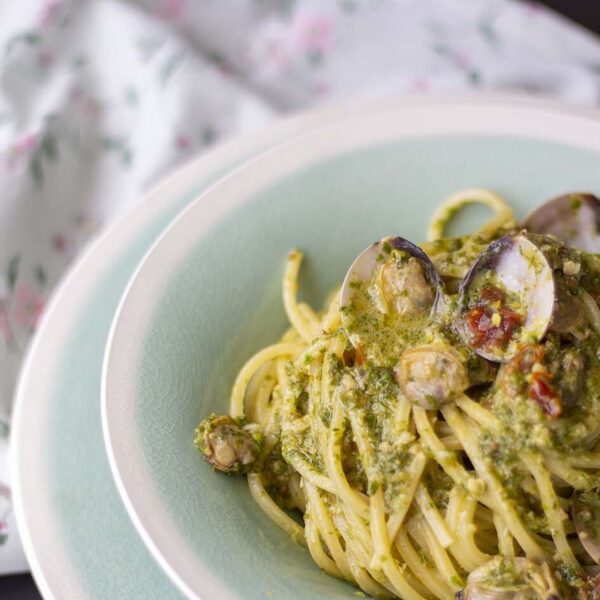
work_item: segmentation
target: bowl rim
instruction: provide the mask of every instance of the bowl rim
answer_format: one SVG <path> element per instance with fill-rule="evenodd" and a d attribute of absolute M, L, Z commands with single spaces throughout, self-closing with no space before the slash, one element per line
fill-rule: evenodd
<path fill-rule="evenodd" d="M 190 246 L 220 220 L 259 192 L 301 169 L 306 168 L 324 158 L 399 139 L 458 134 L 514 135 L 570 145 L 582 149 L 600 151 L 600 135 L 593 135 L 593 127 L 600 133 L 600 112 L 575 113 L 547 102 L 498 100 L 468 96 L 453 98 L 429 98 L 421 102 L 411 102 L 347 117 L 279 145 L 245 163 L 222 178 L 183 209 L 152 245 L 129 281 L 114 318 L 107 343 L 102 373 L 101 408 L 103 433 L 112 473 L 123 502 L 142 539 L 157 561 L 182 592 L 190 598 L 238 600 L 195 556 L 187 556 L 177 546 L 178 532 L 168 520 L 169 515 L 143 466 L 143 452 L 136 438 L 123 436 L 124 424 L 131 422 L 135 409 L 135 394 L 123 394 L 140 346 L 139 341 L 161 293 L 149 298 L 148 289 L 160 290 L 161 273 L 182 260 Z"/>

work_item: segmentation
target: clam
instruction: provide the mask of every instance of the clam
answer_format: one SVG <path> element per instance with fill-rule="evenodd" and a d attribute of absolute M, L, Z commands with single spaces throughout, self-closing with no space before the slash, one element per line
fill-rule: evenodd
<path fill-rule="evenodd" d="M 370 246 L 357 257 L 346 274 L 340 294 L 342 324 L 353 346 L 359 351 L 369 345 L 392 345 L 396 351 L 396 342 L 403 336 L 397 335 L 394 343 L 374 339 L 384 330 L 398 333 L 399 326 L 408 327 L 432 316 L 436 311 L 443 293 L 443 283 L 432 262 L 419 247 L 400 237 L 386 237 Z"/>
<path fill-rule="evenodd" d="M 395 370 L 396 378 L 403 393 L 409 400 L 427 410 L 434 410 L 454 399 L 469 387 L 469 378 L 460 353 L 450 346 L 442 344 L 428 344 L 409 349 L 403 353 Z"/>
<path fill-rule="evenodd" d="M 573 498 L 571 512 L 576 531 L 580 541 L 585 550 L 595 562 L 600 563 L 600 495 L 598 490 L 586 490 L 575 494 Z"/>
<path fill-rule="evenodd" d="M 552 235 L 567 245 L 578 248 L 590 253 L 600 253 L 600 200 L 594 195 L 587 193 L 572 193 L 559 196 L 544 203 L 526 216 L 521 225 L 529 232 Z"/>
<path fill-rule="evenodd" d="M 250 472 L 259 458 L 263 447 L 263 438 L 255 424 L 244 425 L 240 419 L 235 419 L 227 415 L 218 415 L 212 414 L 200 423 L 196 430 L 195 444 L 207 461 L 218 471 L 233 474 Z"/>
<path fill-rule="evenodd" d="M 476 260 L 461 283 L 459 290 L 457 329 L 465 344 L 486 359 L 498 362 L 505 362 L 515 355 L 520 345 L 536 343 L 541 340 L 550 326 L 554 313 L 556 293 L 553 270 L 541 249 L 524 233 L 504 237 L 491 243 L 488 247 Z"/>
<path fill-rule="evenodd" d="M 461 596 L 465 600 L 549 600 L 558 598 L 557 589 L 548 565 L 536 563 L 523 557 L 509 558 L 498 556 L 471 572 Z"/>

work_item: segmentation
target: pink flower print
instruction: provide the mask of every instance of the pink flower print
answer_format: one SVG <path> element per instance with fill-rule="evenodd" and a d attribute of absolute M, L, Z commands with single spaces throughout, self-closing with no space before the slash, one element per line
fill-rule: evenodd
<path fill-rule="evenodd" d="M 246 58 L 247 64 L 257 70 L 262 76 L 269 77 L 285 72 L 290 66 L 294 52 L 292 48 L 294 42 L 291 38 L 288 28 L 280 20 L 268 20 L 257 32 Z"/>
<path fill-rule="evenodd" d="M 40 14 L 38 20 L 38 24 L 39 28 L 43 29 L 49 26 L 53 22 L 59 11 L 62 3 L 60 0 L 48 0 L 41 9 Z"/>
<path fill-rule="evenodd" d="M 29 153 L 36 145 L 38 141 L 38 136 L 35 134 L 26 134 L 17 139 L 14 147 L 17 154 L 22 155 Z"/>
<path fill-rule="evenodd" d="M 54 60 L 53 54 L 46 50 L 43 50 L 38 53 L 37 57 L 37 61 L 39 66 L 45 69 L 51 66 Z"/>
<path fill-rule="evenodd" d="M 460 52 L 456 52 L 454 56 L 454 60 L 457 67 L 463 70 L 468 70 L 470 67 L 470 62 L 468 58 L 463 54 Z"/>
<path fill-rule="evenodd" d="M 524 5 L 528 13 L 533 16 L 537 16 L 542 13 L 546 10 L 544 9 L 543 5 L 539 2 L 533 1 L 525 1 Z"/>
<path fill-rule="evenodd" d="M 164 20 L 175 20 L 182 16 L 185 6 L 185 0 L 162 0 L 155 10 L 155 14 L 160 18 Z"/>
<path fill-rule="evenodd" d="M 13 337 L 9 319 L 8 314 L 4 306 L 0 305 L 0 336 L 4 341 L 7 346 L 11 342 Z"/>
<path fill-rule="evenodd" d="M 71 101 L 76 101 L 83 97 L 83 89 L 78 85 L 74 85 L 69 91 L 69 97 Z"/>
<path fill-rule="evenodd" d="M 189 137 L 182 134 L 178 134 L 175 139 L 175 145 L 178 150 L 184 152 L 189 151 L 191 146 L 191 141 Z"/>
<path fill-rule="evenodd" d="M 51 239 L 51 246 L 56 252 L 61 253 L 65 252 L 68 246 L 68 242 L 65 236 L 61 234 L 55 234 Z"/>
<path fill-rule="evenodd" d="M 286 69 L 290 62 L 290 57 L 288 51 L 283 45 L 280 40 L 269 40 L 266 45 L 265 51 L 267 56 L 266 57 L 273 68 L 277 71 L 282 71 Z"/>
<path fill-rule="evenodd" d="M 412 93 L 421 93 L 428 92 L 430 88 L 429 82 L 427 80 L 419 78 L 415 78 L 410 82 L 408 87 L 408 91 Z"/>
<path fill-rule="evenodd" d="M 88 96 L 80 85 L 73 85 L 69 91 L 69 98 L 72 103 L 76 105 L 78 109 L 82 111 L 85 116 L 95 119 L 101 116 L 103 111 L 103 106 L 101 102 L 95 98 Z"/>
<path fill-rule="evenodd" d="M 316 94 L 320 96 L 324 96 L 328 95 L 331 90 L 331 84 L 328 82 L 324 81 L 320 81 L 315 84 L 315 85 L 314 89 Z"/>
<path fill-rule="evenodd" d="M 86 98 L 84 105 L 84 111 L 86 115 L 90 117 L 95 119 L 101 116 L 103 109 L 102 104 L 97 100 L 93 98 Z"/>
<path fill-rule="evenodd" d="M 6 164 L 9 169 L 14 169 L 22 159 L 29 155 L 33 149 L 38 145 L 38 136 L 35 134 L 28 133 L 23 135 L 22 135 L 16 140 L 11 149 L 6 155 Z"/>
<path fill-rule="evenodd" d="M 24 328 L 29 328 L 33 329 L 37 324 L 44 305 L 43 298 L 30 286 L 26 284 L 22 284 L 16 289 L 14 300 L 15 304 L 14 313 L 14 319 L 17 324 Z"/>
<path fill-rule="evenodd" d="M 0 496 L 2 496 L 5 498 L 10 499 L 11 495 L 11 491 L 9 487 L 3 483 L 1 481 L 0 483 Z M 3 529 L 7 527 L 7 524 L 5 520 L 6 514 L 0 521 L 1 524 L 0 529 Z"/>
<path fill-rule="evenodd" d="M 312 56 L 321 56 L 327 52 L 331 46 L 333 38 L 334 24 L 333 20 L 323 15 L 302 13 L 298 16 L 293 26 L 295 31 L 296 45 L 300 51 Z"/>

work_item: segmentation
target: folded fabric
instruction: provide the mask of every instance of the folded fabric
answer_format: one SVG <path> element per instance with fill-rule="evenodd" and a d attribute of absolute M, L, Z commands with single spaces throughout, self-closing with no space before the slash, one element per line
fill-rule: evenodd
<path fill-rule="evenodd" d="M 0 287 L 0 424 L 4 442 L 0 444 L 0 573 L 26 569 L 11 514 L 9 482 L 5 458 L 14 388 L 21 361 L 49 294 L 83 246 L 114 217 L 143 199 L 144 191 L 182 161 L 237 133 L 261 127 L 281 114 L 321 104 L 393 94 L 470 89 L 491 89 L 549 95 L 590 106 L 600 99 L 600 43 L 592 35 L 536 4 L 499 0 L 160 0 L 150 1 L 0 0 Z"/>

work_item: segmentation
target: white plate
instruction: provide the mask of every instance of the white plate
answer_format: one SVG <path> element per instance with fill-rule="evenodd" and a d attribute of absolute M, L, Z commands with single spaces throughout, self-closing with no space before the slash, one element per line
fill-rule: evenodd
<path fill-rule="evenodd" d="M 130 284 L 115 319 L 105 365 L 103 419 L 110 460 L 123 500 L 142 536 L 162 566 L 190 598 L 225 599 L 262 598 L 272 590 L 276 597 L 286 589 L 286 571 L 277 549 L 282 534 L 274 528 L 264 530 L 266 542 L 250 564 L 247 557 L 256 549 L 249 537 L 258 517 L 246 512 L 233 487 L 215 479 L 188 445 L 202 403 L 204 413 L 226 406 L 213 400 L 227 393 L 217 379 L 247 358 L 231 352 L 224 368 L 217 340 L 229 340 L 238 349 L 249 341 L 236 337 L 247 298 L 256 299 L 272 281 L 272 270 L 291 244 L 301 244 L 318 257 L 320 282 L 332 287 L 331 273 L 344 273 L 344 265 L 368 242 L 385 234 L 416 235 L 443 194 L 467 185 L 493 182 L 511 195 L 520 210 L 548 197 L 579 186 L 600 187 L 597 163 L 600 150 L 600 120 L 548 111 L 537 106 L 439 102 L 377 110 L 347 119 L 290 142 L 256 158 L 217 183 L 178 217 L 151 249 Z M 307 581 L 311 571 L 301 569 L 298 549 L 297 573 L 288 573 L 286 598 L 322 598 L 326 580 Z M 283 325 L 267 312 L 252 315 L 257 333 Z M 402 218 L 397 225 L 400 231 L 389 232 L 393 204 Z M 263 236 L 266 214 L 278 235 Z M 335 588 L 335 597 L 346 597 L 354 592 Z M 235 524 L 219 515 L 240 515 Z M 245 259 L 231 261 L 232 250 Z"/>

